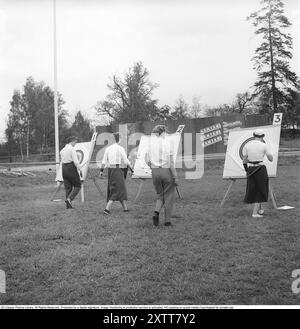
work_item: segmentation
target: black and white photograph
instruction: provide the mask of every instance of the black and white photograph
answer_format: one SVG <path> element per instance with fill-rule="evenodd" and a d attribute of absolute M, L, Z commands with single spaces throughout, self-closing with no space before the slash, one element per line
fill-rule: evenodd
<path fill-rule="evenodd" d="M 0 308 L 106 308 L 106 315 L 98 319 L 99 324 L 133 326 L 145 324 L 199 324 L 199 319 L 188 309 L 215 308 L 296 308 L 300 307 L 300 45 L 300 1 L 294 0 L 0 0 Z M 183 309 L 175 314 L 149 314 L 144 318 L 108 312 L 117 308 Z"/>

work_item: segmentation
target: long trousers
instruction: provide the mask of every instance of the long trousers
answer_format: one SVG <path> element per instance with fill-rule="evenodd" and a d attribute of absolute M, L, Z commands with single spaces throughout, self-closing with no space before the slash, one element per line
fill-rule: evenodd
<path fill-rule="evenodd" d="M 172 214 L 173 207 L 174 203 L 175 189 L 174 181 L 170 170 L 169 168 L 152 168 L 152 176 L 153 184 L 159 199 L 162 200 L 164 208 L 165 208 L 165 219 L 166 221 L 170 221 Z"/>
<path fill-rule="evenodd" d="M 81 183 L 79 175 L 76 167 L 73 162 L 71 163 L 63 164 L 62 168 L 62 172 L 64 181 L 64 185 L 66 194 L 66 199 L 70 199 L 71 201 L 76 197 L 79 192 L 81 188 Z"/>

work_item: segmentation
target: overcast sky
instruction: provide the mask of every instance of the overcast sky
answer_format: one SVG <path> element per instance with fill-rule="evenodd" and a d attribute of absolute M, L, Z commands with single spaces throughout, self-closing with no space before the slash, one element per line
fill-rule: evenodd
<path fill-rule="evenodd" d="M 65 107 L 71 114 L 80 109 L 90 117 L 94 116 L 93 106 L 108 93 L 107 84 L 113 74 L 121 75 L 137 61 L 141 61 L 149 69 L 151 81 L 160 84 L 154 95 L 161 105 L 167 104 L 173 106 L 180 95 L 190 104 L 194 96 L 200 97 L 201 104 L 214 105 L 232 102 L 236 93 L 246 91 L 255 81 L 256 74 L 252 69 L 251 58 L 259 40 L 253 33 L 253 27 L 245 18 L 252 12 L 260 8 L 259 0 L 112 0 L 57 0 L 58 70 L 58 88 L 66 102 Z M 3 137 L 11 97 L 14 89 L 21 89 L 27 77 L 32 76 L 37 82 L 42 80 L 53 88 L 53 0 L 0 0 L 0 137 Z M 290 31 L 294 40 L 294 57 L 290 64 L 293 70 L 300 76 L 300 29 L 299 0 L 285 0 L 285 13 L 293 25 Z"/>

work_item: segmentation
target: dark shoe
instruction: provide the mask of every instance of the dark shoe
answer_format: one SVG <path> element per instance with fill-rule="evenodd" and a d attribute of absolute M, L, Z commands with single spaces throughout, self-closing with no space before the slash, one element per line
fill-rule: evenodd
<path fill-rule="evenodd" d="M 69 200 L 65 200 L 67 210 L 68 209 L 72 209 L 73 208 L 71 202 Z"/>
<path fill-rule="evenodd" d="M 122 211 L 124 212 L 129 212 L 129 210 L 127 209 L 125 210 Z"/>
<path fill-rule="evenodd" d="M 153 219 L 153 224 L 154 226 L 158 226 L 159 222 L 159 216 L 160 215 L 156 214 L 152 217 Z"/>
<path fill-rule="evenodd" d="M 165 222 L 165 224 L 163 225 L 168 226 L 172 226 L 171 222 Z"/>
<path fill-rule="evenodd" d="M 109 215 L 112 213 L 108 210 L 106 208 L 103 212 L 105 213 L 103 214 Z"/>

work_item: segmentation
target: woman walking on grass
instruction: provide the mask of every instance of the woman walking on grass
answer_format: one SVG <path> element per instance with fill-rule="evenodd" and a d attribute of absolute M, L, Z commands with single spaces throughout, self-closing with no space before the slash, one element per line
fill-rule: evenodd
<path fill-rule="evenodd" d="M 165 211 L 165 226 L 170 226 L 173 207 L 174 202 L 175 188 L 177 185 L 177 174 L 174 165 L 174 158 L 171 145 L 166 138 L 166 126 L 162 125 L 156 125 L 152 131 L 152 134 L 149 141 L 149 145 L 145 160 L 149 165 L 152 170 L 152 178 L 154 187 L 157 194 L 157 199 L 153 217 L 153 224 L 158 227 L 159 221 L 159 215 L 162 208 L 164 207 Z"/>
<path fill-rule="evenodd" d="M 114 201 L 118 201 L 121 203 L 124 212 L 128 212 L 128 208 L 126 203 L 127 199 L 127 192 L 124 171 L 124 169 L 128 168 L 133 172 L 130 162 L 127 157 L 125 150 L 122 146 L 119 145 L 120 137 L 120 133 L 113 133 L 116 142 L 106 148 L 103 158 L 100 171 L 101 171 L 100 175 L 103 176 L 104 168 L 108 167 L 108 174 L 107 197 L 107 204 L 103 214 L 109 215 L 111 214 L 110 210 L 112 205 Z"/>

